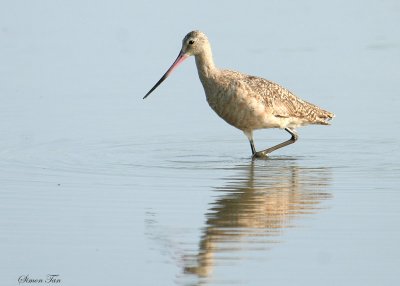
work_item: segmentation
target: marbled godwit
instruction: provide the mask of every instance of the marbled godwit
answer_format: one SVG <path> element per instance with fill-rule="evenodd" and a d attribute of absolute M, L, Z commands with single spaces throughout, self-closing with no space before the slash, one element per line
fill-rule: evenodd
<path fill-rule="evenodd" d="M 145 98 L 157 88 L 171 73 L 177 66 L 190 56 L 195 56 L 198 74 L 204 88 L 207 100 L 211 108 L 223 119 L 228 123 L 243 131 L 250 143 L 253 157 L 265 157 L 272 152 L 297 141 L 298 136 L 294 128 L 310 124 L 330 125 L 327 121 L 333 118 L 335 115 L 297 97 L 286 89 L 275 83 L 265 79 L 240 73 L 235 71 L 218 69 L 214 64 L 210 44 L 205 34 L 199 31 L 192 31 L 184 37 L 181 50 L 175 61 L 162 77 L 150 90 L 144 97 Z M 282 128 L 292 135 L 290 139 L 272 147 L 257 152 L 254 145 L 253 130 L 265 128 Z"/>

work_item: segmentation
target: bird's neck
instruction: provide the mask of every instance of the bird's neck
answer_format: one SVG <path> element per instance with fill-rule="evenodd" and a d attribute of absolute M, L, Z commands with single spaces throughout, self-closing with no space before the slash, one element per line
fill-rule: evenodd
<path fill-rule="evenodd" d="M 195 59 L 198 72 L 200 78 L 202 82 L 207 79 L 209 79 L 213 77 L 217 70 L 217 68 L 215 67 L 212 55 L 211 49 L 212 48 L 208 47 L 201 53 L 195 56 Z"/>

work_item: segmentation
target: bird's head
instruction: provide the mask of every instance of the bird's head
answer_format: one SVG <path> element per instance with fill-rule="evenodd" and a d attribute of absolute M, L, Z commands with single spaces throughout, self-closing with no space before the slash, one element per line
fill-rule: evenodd
<path fill-rule="evenodd" d="M 204 50 L 209 44 L 207 36 L 202 32 L 200 31 L 192 31 L 185 36 L 182 42 L 182 47 L 181 52 L 184 54 L 188 56 L 195 56 L 202 53 Z"/>
<path fill-rule="evenodd" d="M 205 34 L 199 31 L 192 31 L 187 34 L 184 38 L 182 42 L 182 47 L 179 53 L 177 58 L 171 66 L 161 78 L 150 90 L 143 98 L 144 99 L 154 91 L 172 72 L 179 65 L 187 58 L 190 56 L 195 56 L 201 54 L 209 45 L 208 39 Z"/>

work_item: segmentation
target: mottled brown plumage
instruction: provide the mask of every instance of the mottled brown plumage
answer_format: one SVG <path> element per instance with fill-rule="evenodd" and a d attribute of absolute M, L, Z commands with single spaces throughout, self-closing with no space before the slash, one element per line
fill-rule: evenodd
<path fill-rule="evenodd" d="M 264 157 L 273 151 L 295 142 L 298 137 L 294 129 L 298 127 L 312 124 L 329 125 L 327 121 L 333 118 L 334 114 L 318 107 L 297 97 L 292 93 L 278 84 L 259 77 L 252 76 L 229 70 L 218 69 L 214 64 L 210 44 L 205 34 L 199 31 L 191 31 L 183 40 L 181 52 L 175 62 L 166 73 L 146 95 L 147 96 L 186 58 L 193 55 L 195 58 L 199 77 L 203 85 L 208 103 L 217 114 L 228 123 L 243 131 L 250 141 L 253 157 Z M 255 150 L 253 139 L 253 130 L 266 128 L 283 128 L 292 135 L 291 139 L 272 147 L 259 152 Z"/>

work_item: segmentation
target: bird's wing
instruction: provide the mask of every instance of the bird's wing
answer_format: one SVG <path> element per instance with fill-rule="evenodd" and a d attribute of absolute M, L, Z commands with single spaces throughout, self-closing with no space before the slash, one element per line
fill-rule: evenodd
<path fill-rule="evenodd" d="M 291 117 L 296 118 L 303 119 L 307 121 L 324 124 L 322 121 L 333 118 L 333 114 L 320 108 L 317 106 L 301 99 L 288 90 L 278 84 L 259 77 L 244 75 L 241 79 L 243 83 L 248 86 L 254 96 L 261 99 L 265 103 L 266 108 L 270 108 L 272 114 L 278 117 L 282 117 L 287 118 Z"/>

